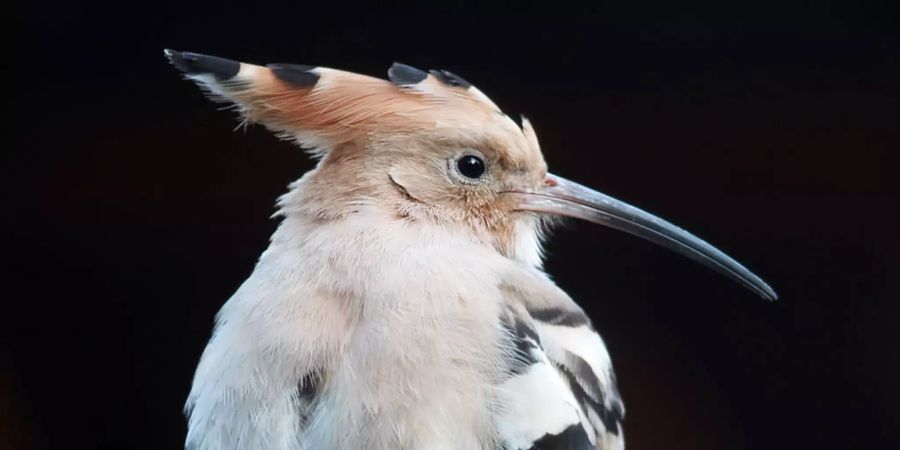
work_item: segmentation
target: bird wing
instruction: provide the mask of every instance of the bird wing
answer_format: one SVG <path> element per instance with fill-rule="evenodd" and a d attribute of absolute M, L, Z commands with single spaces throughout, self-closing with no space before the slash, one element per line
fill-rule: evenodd
<path fill-rule="evenodd" d="M 589 432 L 593 431 L 598 449 L 608 450 L 625 448 L 622 433 L 622 422 L 624 418 L 624 407 L 616 385 L 616 381 L 609 356 L 601 337 L 593 328 L 588 318 L 581 310 L 549 309 L 538 309 L 529 311 L 532 316 L 548 358 L 560 371 L 576 399 L 587 421 L 582 423 Z"/>
<path fill-rule="evenodd" d="M 523 398 L 514 402 L 509 414 L 501 420 L 501 431 L 507 449 L 558 450 L 620 450 L 624 448 L 623 429 L 624 407 L 617 389 L 611 362 L 603 341 L 581 309 L 558 288 L 528 289 L 529 283 L 505 287 L 504 292 L 510 301 L 501 321 L 508 330 L 509 346 L 514 349 L 510 377 L 502 386 Z M 515 430 L 508 422 L 517 423 L 518 433 L 504 433 L 504 428 Z"/>

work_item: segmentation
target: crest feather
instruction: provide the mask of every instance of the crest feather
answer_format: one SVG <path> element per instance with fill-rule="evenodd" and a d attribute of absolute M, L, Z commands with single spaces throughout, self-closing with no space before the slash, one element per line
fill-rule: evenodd
<path fill-rule="evenodd" d="M 388 70 L 388 80 L 323 67 L 294 64 L 273 64 L 262 66 L 194 53 L 165 50 L 165 55 L 173 65 L 208 93 L 212 100 L 232 104 L 247 122 L 262 124 L 280 136 L 293 141 L 321 156 L 336 148 L 350 144 L 363 145 L 365 140 L 394 133 L 411 134 L 441 129 L 441 133 L 473 134 L 484 130 L 487 124 L 496 122 L 495 116 L 503 114 L 492 101 L 462 77 L 445 70 L 426 72 L 404 64 L 394 63 Z"/>

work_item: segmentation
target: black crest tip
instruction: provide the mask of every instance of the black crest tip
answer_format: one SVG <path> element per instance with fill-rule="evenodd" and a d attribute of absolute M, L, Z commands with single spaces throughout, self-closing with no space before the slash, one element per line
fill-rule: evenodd
<path fill-rule="evenodd" d="M 313 66 L 296 64 L 286 64 L 279 63 L 275 64 L 268 64 L 267 66 L 277 78 L 283 81 L 299 87 L 313 87 L 318 81 L 320 76 L 312 71 L 317 67 Z"/>
<path fill-rule="evenodd" d="M 446 85 L 453 87 L 459 87 L 465 89 L 471 88 L 471 83 L 470 83 L 461 77 L 449 71 L 445 70 L 431 70 L 430 73 L 436 78 Z"/>
<path fill-rule="evenodd" d="M 240 63 L 232 60 L 200 54 L 188 52 L 181 52 L 170 49 L 164 49 L 164 54 L 175 68 L 187 74 L 210 74 L 220 81 L 227 80 L 234 77 L 240 71 Z"/>
<path fill-rule="evenodd" d="M 399 86 L 415 85 L 427 78 L 428 73 L 408 65 L 396 62 L 388 69 L 388 76 L 391 82 Z"/>

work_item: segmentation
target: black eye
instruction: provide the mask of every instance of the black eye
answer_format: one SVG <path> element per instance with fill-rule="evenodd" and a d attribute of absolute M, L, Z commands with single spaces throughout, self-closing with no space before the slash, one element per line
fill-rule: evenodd
<path fill-rule="evenodd" d="M 482 159 L 473 155 L 465 155 L 457 160 L 457 168 L 461 174 L 468 178 L 477 179 L 483 175 L 485 171 L 485 165 Z"/>

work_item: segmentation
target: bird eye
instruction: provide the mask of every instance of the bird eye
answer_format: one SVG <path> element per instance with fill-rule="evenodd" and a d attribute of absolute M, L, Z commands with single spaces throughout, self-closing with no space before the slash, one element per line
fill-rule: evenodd
<path fill-rule="evenodd" d="M 466 177 L 472 179 L 478 179 L 485 173 L 485 165 L 482 159 L 473 155 L 465 155 L 457 160 L 457 168 L 459 172 Z"/>

